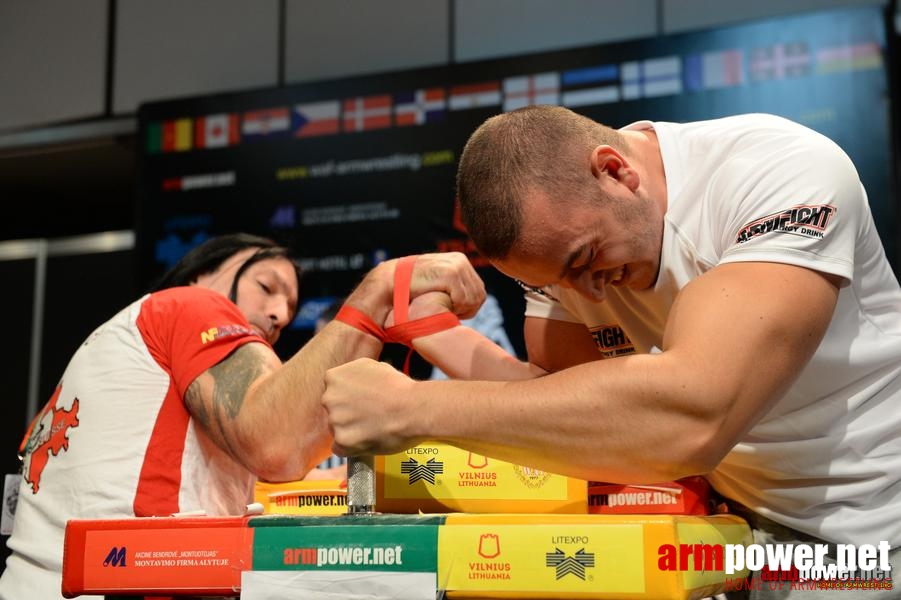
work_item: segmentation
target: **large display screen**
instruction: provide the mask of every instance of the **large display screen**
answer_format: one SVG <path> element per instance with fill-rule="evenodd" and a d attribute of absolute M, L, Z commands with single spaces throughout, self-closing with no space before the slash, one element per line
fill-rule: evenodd
<path fill-rule="evenodd" d="M 367 270 L 383 259 L 412 253 L 457 250 L 467 253 L 486 281 L 490 299 L 472 325 L 521 357 L 523 301 L 518 287 L 480 260 L 455 216 L 454 181 L 457 159 L 470 133 L 489 116 L 529 104 L 561 104 L 615 128 L 637 120 L 690 121 L 751 112 L 776 113 L 809 126 L 832 138 L 851 156 L 868 191 L 875 219 L 890 258 L 896 257 L 897 208 L 894 195 L 885 17 L 877 7 L 805 14 L 706 31 L 493 60 L 144 105 L 139 112 L 140 139 L 137 244 L 141 281 L 148 284 L 198 242 L 218 233 L 245 231 L 267 235 L 298 249 L 307 272 L 301 286 L 301 309 L 280 347 L 289 354 L 311 335 L 316 317 L 335 300 L 347 294 Z"/>

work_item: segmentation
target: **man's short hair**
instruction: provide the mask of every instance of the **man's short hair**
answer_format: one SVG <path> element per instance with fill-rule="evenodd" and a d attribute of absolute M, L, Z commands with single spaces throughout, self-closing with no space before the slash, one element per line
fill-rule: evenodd
<path fill-rule="evenodd" d="M 460 203 L 463 224 L 481 254 L 488 259 L 505 259 L 520 235 L 523 219 L 521 203 L 528 192 L 540 190 L 553 199 L 563 199 L 586 194 L 591 171 L 588 162 L 592 150 L 599 145 L 607 144 L 625 152 L 627 143 L 621 133 L 563 107 L 542 105 L 526 107 L 492 117 L 483 123 L 470 137 L 461 155 L 457 175 L 457 197 Z"/>

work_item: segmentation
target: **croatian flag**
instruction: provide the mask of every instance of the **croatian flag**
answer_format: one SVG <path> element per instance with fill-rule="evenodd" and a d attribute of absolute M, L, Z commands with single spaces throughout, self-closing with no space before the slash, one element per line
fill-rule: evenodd
<path fill-rule="evenodd" d="M 347 99 L 343 101 L 343 130 L 347 132 L 370 130 L 391 127 L 391 95 L 379 95 Z"/>
<path fill-rule="evenodd" d="M 339 101 L 325 101 L 321 102 L 295 105 L 292 115 L 292 129 L 296 137 L 310 137 L 338 133 L 339 125 Z"/>
<path fill-rule="evenodd" d="M 395 124 L 399 126 L 420 125 L 426 123 L 443 121 L 446 114 L 446 97 L 444 88 L 431 88 L 427 89 L 420 89 L 413 92 L 406 92 L 395 94 Z"/>
<path fill-rule="evenodd" d="M 291 127 L 291 119 L 290 110 L 286 107 L 278 107 L 245 112 L 242 121 L 242 137 L 245 139 L 258 139 L 262 137 L 271 135 L 284 134 L 290 131 Z"/>
<path fill-rule="evenodd" d="M 462 110 L 485 107 L 494 106 L 501 104 L 501 91 L 499 81 L 460 85 L 451 87 L 449 104 L 450 110 Z"/>
<path fill-rule="evenodd" d="M 238 143 L 239 139 L 238 116 L 234 114 L 216 114 L 198 118 L 195 122 L 194 145 L 198 148 L 207 148 L 224 147 Z"/>
<path fill-rule="evenodd" d="M 526 106 L 542 104 L 549 105 L 559 105 L 559 72 L 546 72 L 534 75 L 504 78 L 503 83 L 503 91 L 504 95 L 503 108 L 505 112 Z"/>

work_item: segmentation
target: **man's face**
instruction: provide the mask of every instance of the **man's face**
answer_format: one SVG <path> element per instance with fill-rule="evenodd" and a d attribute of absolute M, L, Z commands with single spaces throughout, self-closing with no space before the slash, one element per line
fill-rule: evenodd
<path fill-rule="evenodd" d="M 556 284 L 573 289 L 592 302 L 600 302 L 606 299 L 606 286 L 626 286 L 633 289 L 647 289 L 655 283 L 659 266 L 662 237 L 662 216 L 658 205 L 640 189 L 633 190 L 610 179 L 602 179 L 594 182 L 590 197 L 553 201 L 546 193 L 534 190 L 527 195 L 523 202 L 524 220 L 519 240 L 505 259 L 492 261 L 498 269 L 506 274 L 534 287 Z"/>
<path fill-rule="evenodd" d="M 288 325 L 296 309 L 298 298 L 298 283 L 294 268 L 289 260 L 282 258 L 271 258 L 256 262 L 248 267 L 241 275 L 237 285 L 236 304 L 248 320 L 253 329 L 271 344 L 276 343 L 282 329 Z M 256 253 L 258 249 L 252 248 L 237 253 L 225 262 L 208 280 L 204 280 L 203 285 L 228 296 L 236 273 L 246 260 Z"/>

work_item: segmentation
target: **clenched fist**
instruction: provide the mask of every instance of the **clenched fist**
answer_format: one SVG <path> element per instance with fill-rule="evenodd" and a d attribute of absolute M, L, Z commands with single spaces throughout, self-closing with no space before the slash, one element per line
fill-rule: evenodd
<path fill-rule="evenodd" d="M 328 414 L 329 424 L 334 436 L 333 451 L 338 455 L 389 454 L 399 452 L 416 444 L 415 436 L 409 431 L 415 411 L 419 408 L 416 402 L 409 399 L 413 387 L 416 383 L 386 363 L 381 363 L 365 357 L 328 370 L 325 376 L 326 390 L 321 400 Z"/>

